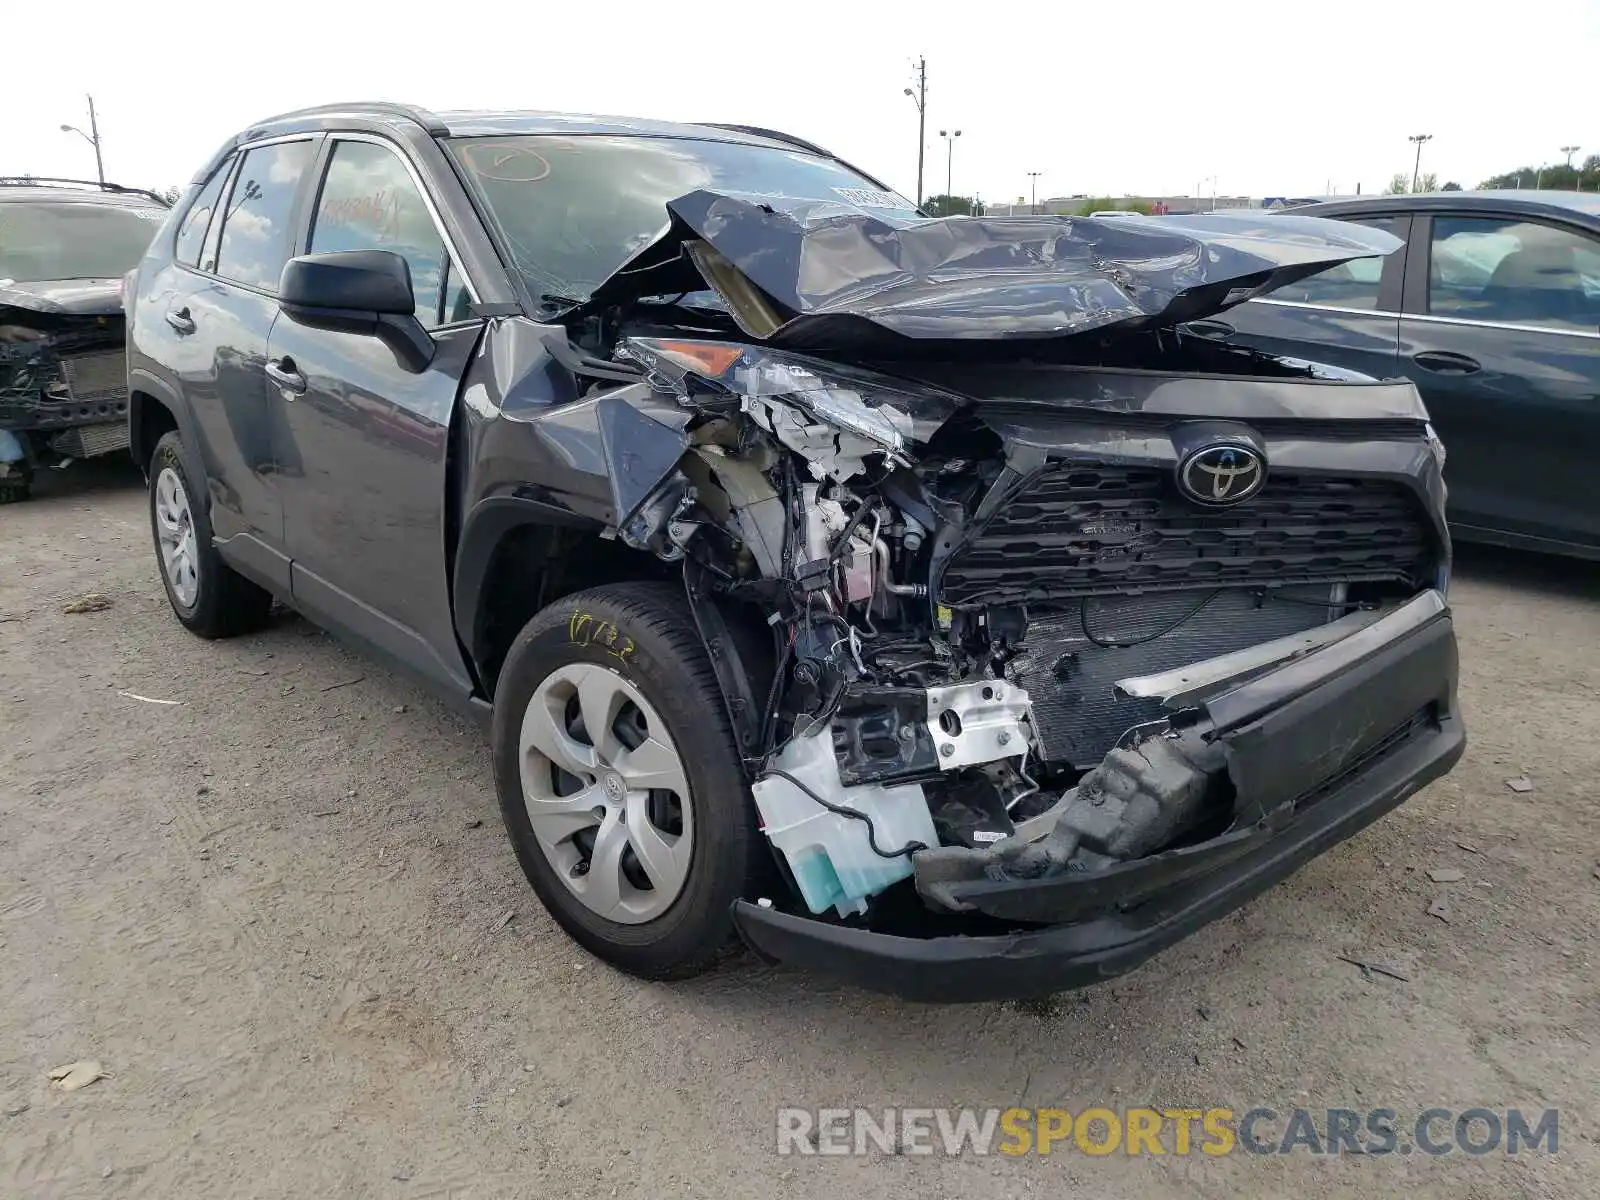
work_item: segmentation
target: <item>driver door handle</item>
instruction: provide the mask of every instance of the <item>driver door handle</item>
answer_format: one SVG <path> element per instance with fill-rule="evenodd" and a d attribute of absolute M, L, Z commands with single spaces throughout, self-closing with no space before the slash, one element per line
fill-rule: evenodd
<path fill-rule="evenodd" d="M 169 310 L 165 315 L 166 322 L 176 331 L 180 334 L 186 335 L 194 332 L 196 327 L 195 323 L 191 316 L 189 308 L 186 306 L 181 308 Z"/>
<path fill-rule="evenodd" d="M 264 368 L 266 375 L 285 392 L 285 399 L 291 400 L 305 392 L 308 386 L 305 376 L 299 372 L 292 359 L 285 357 L 266 361 Z"/>
<path fill-rule="evenodd" d="M 1424 351 L 1412 355 L 1412 361 L 1420 367 L 1431 372 L 1442 374 L 1471 375 L 1481 370 L 1481 364 L 1475 359 L 1467 355 L 1448 351 Z"/>

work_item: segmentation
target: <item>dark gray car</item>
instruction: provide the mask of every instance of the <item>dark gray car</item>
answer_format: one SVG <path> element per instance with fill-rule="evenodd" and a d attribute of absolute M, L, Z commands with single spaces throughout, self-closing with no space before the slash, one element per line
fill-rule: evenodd
<path fill-rule="evenodd" d="M 1462 752 L 1439 447 L 1411 384 L 1355 380 L 1174 332 L 1262 292 L 1398 248 L 1391 236 L 1314 219 L 1208 218 L 1156 224 L 1047 217 L 928 219 L 878 181 L 803 140 L 761 129 L 520 113 L 433 114 L 389 104 L 289 113 L 238 135 L 203 168 L 134 279 L 129 370 L 131 439 L 149 471 L 154 548 L 175 614 L 208 638 L 258 628 L 276 596 L 486 720 L 505 825 L 532 887 L 575 940 L 626 970 L 663 979 L 704 969 L 736 931 L 758 952 L 910 996 L 945 1000 L 1040 994 L 1118 973 L 1260 891 L 1448 770 Z"/>
<path fill-rule="evenodd" d="M 1586 449 L 1600 446 L 1600 196 L 1584 193 L 1505 191 L 1383 196 L 1332 202 L 1296 209 L 1389 232 L 1406 242 L 1399 254 L 1344 264 L 1227 312 L 1196 328 L 1207 337 L 1337 364 L 1381 378 L 1400 377 L 1414 381 L 1448 450 L 1449 519 L 1459 538 L 1600 558 L 1600 496 Z"/>

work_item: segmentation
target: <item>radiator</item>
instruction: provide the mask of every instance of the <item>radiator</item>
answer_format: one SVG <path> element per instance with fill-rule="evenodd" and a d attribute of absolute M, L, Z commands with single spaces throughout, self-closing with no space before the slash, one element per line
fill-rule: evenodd
<path fill-rule="evenodd" d="M 1012 663 L 1016 679 L 1030 694 L 1035 729 L 1046 760 L 1086 768 L 1095 765 L 1129 727 L 1160 716 L 1159 700 L 1118 698 L 1111 687 L 1116 679 L 1167 670 L 1310 629 L 1328 621 L 1332 588 L 1294 588 L 1298 601 L 1265 598 L 1258 590 L 1212 588 L 1151 593 L 1140 596 L 1094 596 L 1055 605 L 1049 612 L 1032 610 L 1022 653 Z"/>

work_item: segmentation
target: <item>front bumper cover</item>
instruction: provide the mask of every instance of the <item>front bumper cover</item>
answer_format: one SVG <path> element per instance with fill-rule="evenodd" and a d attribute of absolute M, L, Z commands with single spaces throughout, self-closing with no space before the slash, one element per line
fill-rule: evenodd
<path fill-rule="evenodd" d="M 923 1001 L 960 1002 L 1047 995 L 1121 974 L 1283 879 L 1305 862 L 1359 831 L 1451 768 L 1465 750 L 1465 733 L 1455 706 L 1457 659 L 1451 615 L 1437 593 L 1429 592 L 1370 629 L 1380 632 L 1345 639 L 1258 677 L 1201 705 L 1197 716 L 1226 747 L 1240 812 L 1253 818 L 1208 841 L 1095 871 L 1027 881 L 982 881 L 959 885 L 961 898 L 981 913 L 1022 926 L 998 935 L 915 938 L 836 924 L 739 901 L 732 910 L 736 929 L 760 956 L 846 979 L 865 988 Z"/>

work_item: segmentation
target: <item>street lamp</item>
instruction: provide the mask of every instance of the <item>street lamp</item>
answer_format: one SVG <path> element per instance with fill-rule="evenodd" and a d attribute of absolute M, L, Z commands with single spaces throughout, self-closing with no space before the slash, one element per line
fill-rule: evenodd
<path fill-rule="evenodd" d="M 940 130 L 939 135 L 945 140 L 947 148 L 947 187 L 945 195 L 946 199 L 946 215 L 950 215 L 949 210 L 952 198 L 953 150 L 955 139 L 961 136 L 962 131 L 958 129 L 953 131 Z"/>
<path fill-rule="evenodd" d="M 1031 171 L 1027 173 L 1030 179 L 1031 201 L 1031 210 L 1034 215 L 1038 215 L 1037 192 L 1037 180 L 1043 172 Z"/>
<path fill-rule="evenodd" d="M 1432 134 L 1408 135 L 1408 140 L 1416 145 L 1416 152 L 1412 185 L 1412 193 L 1417 192 L 1420 176 L 1420 156 L 1423 144 L 1432 138 Z"/>
<path fill-rule="evenodd" d="M 912 98 L 919 114 L 918 129 L 918 144 L 916 202 L 917 208 L 921 208 L 923 197 L 924 162 L 925 148 L 926 70 L 925 58 L 919 57 L 916 69 L 916 88 L 904 88 L 904 94 Z"/>
<path fill-rule="evenodd" d="M 1572 157 L 1581 147 L 1577 145 L 1565 145 L 1560 148 L 1562 152 L 1566 155 L 1566 167 L 1571 170 L 1572 162 Z"/>
<path fill-rule="evenodd" d="M 87 133 L 76 127 L 68 124 L 61 124 L 60 129 L 64 132 L 77 133 L 92 145 L 95 153 L 98 183 L 105 184 L 100 138 L 98 132 L 96 112 L 92 95 L 87 96 L 90 120 L 91 132 Z"/>

